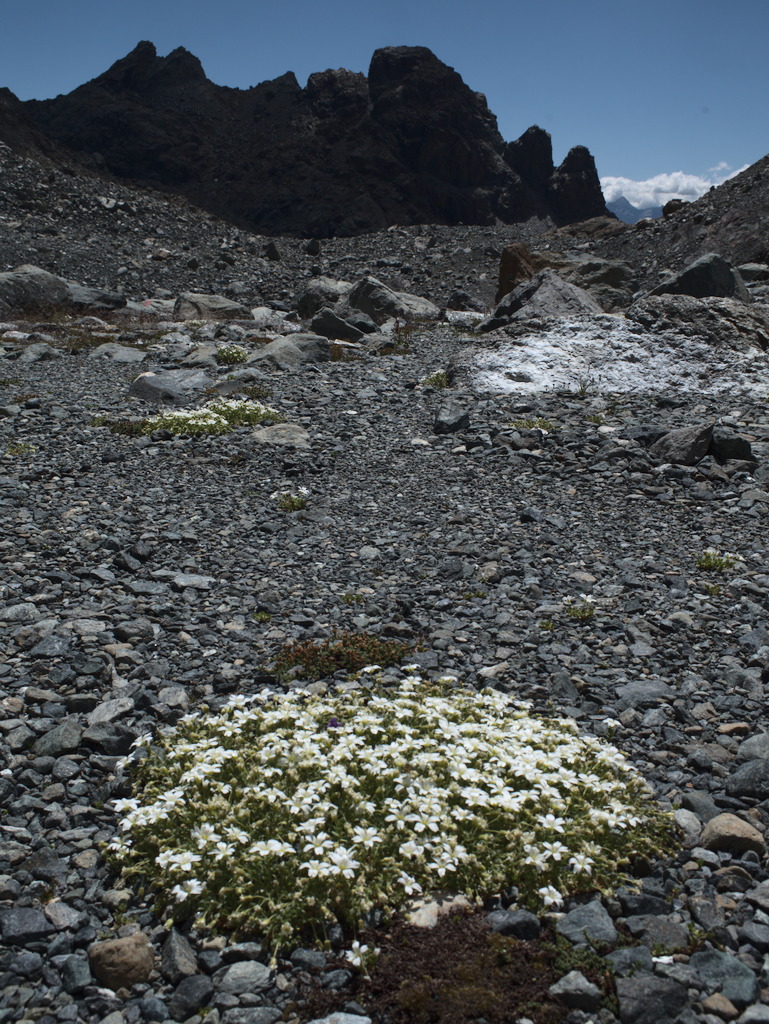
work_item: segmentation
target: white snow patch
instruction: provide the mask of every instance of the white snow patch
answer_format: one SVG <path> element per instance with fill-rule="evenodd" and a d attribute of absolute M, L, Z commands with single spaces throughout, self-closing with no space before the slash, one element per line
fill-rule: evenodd
<path fill-rule="evenodd" d="M 769 392 L 769 356 L 755 347 L 742 351 L 720 344 L 673 335 L 653 335 L 636 324 L 617 316 L 605 315 L 591 318 L 565 318 L 548 330 L 536 331 L 497 344 L 494 349 L 473 353 L 473 383 L 484 391 L 533 393 L 548 390 L 565 390 L 583 393 L 671 392 L 708 394 L 735 393 L 766 396 Z"/>

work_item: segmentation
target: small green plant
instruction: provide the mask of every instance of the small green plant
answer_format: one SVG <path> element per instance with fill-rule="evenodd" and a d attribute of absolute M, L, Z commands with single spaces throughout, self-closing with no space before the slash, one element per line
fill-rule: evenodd
<path fill-rule="evenodd" d="M 696 564 L 698 569 L 702 571 L 719 572 L 723 572 L 735 566 L 738 562 L 743 561 L 740 555 L 729 553 L 722 553 L 714 548 L 708 548 L 697 557 Z"/>
<path fill-rule="evenodd" d="M 38 450 L 36 446 L 26 442 L 17 442 L 8 444 L 5 450 L 5 455 L 9 457 L 17 457 L 34 453 Z"/>
<path fill-rule="evenodd" d="M 548 419 L 540 417 L 531 417 L 513 420 L 509 425 L 516 430 L 523 430 L 538 429 L 546 432 L 550 432 L 557 429 Z"/>
<path fill-rule="evenodd" d="M 592 413 L 594 414 L 589 414 L 585 417 L 586 421 L 592 423 L 596 425 L 603 425 L 606 421 L 606 417 L 601 413 Z"/>
<path fill-rule="evenodd" d="M 551 632 L 555 630 L 556 624 L 554 620 L 550 619 L 544 619 L 540 621 L 540 629 L 547 632 Z"/>
<path fill-rule="evenodd" d="M 342 603 L 348 606 L 353 606 L 364 602 L 364 595 L 347 592 L 341 595 L 341 599 Z"/>
<path fill-rule="evenodd" d="M 265 611 L 260 611 L 253 613 L 252 618 L 254 622 L 261 623 L 265 623 L 270 621 L 272 617 L 271 614 Z"/>
<path fill-rule="evenodd" d="M 259 935 L 273 950 L 298 940 L 309 926 L 321 940 L 336 921 L 351 935 L 372 910 L 393 911 L 417 893 L 445 890 L 481 899 L 516 884 L 530 906 L 560 906 L 566 893 L 608 888 L 623 879 L 622 866 L 635 856 L 651 857 L 673 848 L 673 820 L 655 805 L 648 786 L 616 748 L 592 736 L 581 737 L 571 719 L 540 719 L 496 690 L 461 689 L 453 676 L 430 684 L 414 674 L 387 688 L 374 666 L 364 674 L 369 685 L 330 696 L 265 689 L 251 697 L 237 696 L 218 712 L 195 711 L 155 740 L 140 737 L 134 773 L 135 797 L 116 801 L 115 810 L 124 817 L 107 851 L 126 876 L 152 885 L 170 920 L 195 918 L 200 927 Z"/>
<path fill-rule="evenodd" d="M 146 433 L 145 428 L 146 420 L 132 420 L 121 418 L 112 418 L 104 414 L 93 417 L 90 425 L 94 427 L 107 427 L 112 434 L 127 436 L 142 436 Z"/>
<path fill-rule="evenodd" d="M 246 362 L 249 354 L 247 349 L 241 346 L 233 344 L 221 347 L 217 351 L 215 357 L 218 364 L 227 366 L 241 364 Z"/>
<path fill-rule="evenodd" d="M 159 430 L 167 430 L 174 435 L 187 436 L 218 435 L 227 433 L 241 426 L 256 425 L 265 421 L 282 422 L 285 418 L 274 409 L 255 401 L 218 399 L 209 402 L 199 409 L 167 411 L 144 421 L 143 433 L 150 434 Z"/>
<path fill-rule="evenodd" d="M 298 511 L 306 507 L 310 492 L 308 488 L 302 486 L 295 491 L 286 490 L 272 492 L 271 497 L 275 502 L 278 509 L 282 511 L 289 512 Z"/>
<path fill-rule="evenodd" d="M 4 387 L 19 386 L 22 384 L 22 379 L 14 377 L 10 377 L 6 378 L 0 378 L 0 386 Z"/>
<path fill-rule="evenodd" d="M 594 599 L 589 595 L 582 594 L 577 599 L 570 597 L 564 598 L 563 602 L 566 607 L 567 615 L 571 618 L 580 622 L 589 622 L 595 615 Z"/>
<path fill-rule="evenodd" d="M 487 595 L 487 591 L 480 589 L 469 590 L 462 593 L 462 600 L 469 601 L 476 599 L 484 599 Z"/>
<path fill-rule="evenodd" d="M 423 385 L 438 390 L 447 389 L 450 385 L 449 378 L 446 371 L 436 371 L 423 380 Z"/>
<path fill-rule="evenodd" d="M 283 648 L 279 653 L 274 664 L 274 671 L 280 677 L 285 677 L 293 669 L 300 669 L 302 678 L 312 681 L 329 676 L 340 670 L 355 673 L 370 665 L 385 667 L 399 664 L 413 653 L 413 645 L 392 639 L 387 639 L 368 633 L 345 632 L 335 631 L 331 639 L 318 641 L 298 641 Z"/>

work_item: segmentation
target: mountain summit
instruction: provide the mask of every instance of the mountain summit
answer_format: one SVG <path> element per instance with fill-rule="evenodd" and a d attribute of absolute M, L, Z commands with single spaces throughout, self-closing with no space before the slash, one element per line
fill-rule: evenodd
<path fill-rule="evenodd" d="M 471 90 L 457 73 L 424 47 L 388 47 L 374 52 L 367 76 L 342 69 L 314 73 L 302 89 L 292 72 L 245 90 L 219 86 L 208 80 L 198 59 L 182 47 L 161 58 L 152 43 L 144 41 L 97 78 L 56 99 L 18 104 L 30 126 L 92 166 L 126 179 L 181 194 L 211 212 L 260 232 L 324 236 L 360 234 L 395 224 L 519 222 L 536 216 L 560 225 L 607 214 L 592 155 L 583 147 L 574 147 L 559 168 L 554 166 L 549 134 L 535 126 L 513 143 L 505 143 L 483 95 Z"/>

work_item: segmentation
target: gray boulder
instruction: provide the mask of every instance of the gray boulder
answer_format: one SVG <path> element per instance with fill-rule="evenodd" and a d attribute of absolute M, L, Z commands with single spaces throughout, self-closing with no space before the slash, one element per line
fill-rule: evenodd
<path fill-rule="evenodd" d="M 600 901 L 594 900 L 587 904 L 579 906 L 565 915 L 557 923 L 556 930 L 574 944 L 579 944 L 587 942 L 593 944 L 615 944 L 617 937 L 617 933 L 610 916 Z"/>
<path fill-rule="evenodd" d="M 62 356 L 62 352 L 47 343 L 42 341 L 38 341 L 26 346 L 17 357 L 17 361 L 23 363 L 35 363 L 58 358 Z"/>
<path fill-rule="evenodd" d="M 174 303 L 173 312 L 174 320 L 186 320 L 193 319 L 218 321 L 240 319 L 252 319 L 251 312 L 244 306 L 222 295 L 187 292 L 180 294 Z"/>
<path fill-rule="evenodd" d="M 742 278 L 734 266 L 716 253 L 711 253 L 701 257 L 651 291 L 650 295 L 677 294 L 701 298 L 712 296 L 734 298 L 744 302 L 749 302 L 750 298 Z"/>
<path fill-rule="evenodd" d="M 719 991 L 739 1009 L 743 1009 L 757 998 L 759 988 L 757 979 L 752 970 L 743 962 L 730 954 L 712 949 L 694 953 L 690 959 L 690 965 L 698 974 L 708 992 Z"/>
<path fill-rule="evenodd" d="M 298 299 L 297 310 L 302 319 L 308 319 L 324 306 L 333 306 L 348 295 L 353 286 L 350 282 L 339 280 L 324 276 L 320 276 L 312 279 Z"/>
<path fill-rule="evenodd" d="M 277 339 L 259 349 L 247 362 L 249 366 L 262 367 L 283 370 L 292 370 L 309 363 L 320 363 L 330 360 L 330 348 L 328 339 L 312 333 L 299 333 Z"/>
<path fill-rule="evenodd" d="M 713 346 L 722 345 L 744 352 L 755 346 L 761 349 L 769 349 L 769 315 L 759 306 L 748 306 L 733 299 L 712 297 L 701 299 L 685 295 L 663 295 L 641 298 L 627 310 L 626 317 L 654 333 L 671 332 L 682 336 L 700 339 L 705 337 Z"/>
<path fill-rule="evenodd" d="M 394 291 L 375 278 L 368 276 L 355 283 L 344 304 L 345 310 L 336 310 L 343 317 L 347 308 L 359 310 L 372 318 L 379 325 L 387 319 L 439 318 L 441 309 L 428 300 L 410 293 Z"/>
<path fill-rule="evenodd" d="M 119 363 L 136 363 L 141 362 L 146 359 L 147 353 L 141 350 L 112 342 L 108 342 L 98 346 L 90 351 L 89 358 L 96 358 L 107 359 Z"/>
<path fill-rule="evenodd" d="M 750 442 L 745 438 L 724 427 L 716 425 L 713 430 L 708 454 L 712 455 L 719 463 L 724 463 L 730 460 L 739 460 L 749 462 L 756 462 Z"/>
<path fill-rule="evenodd" d="M 0 273 L 0 312 L 4 315 L 15 312 L 42 313 L 52 309 L 68 305 L 70 296 L 68 285 L 63 279 L 40 268 L 30 265 L 24 264 L 9 272 Z"/>
<path fill-rule="evenodd" d="M 558 271 L 562 279 L 585 290 L 596 299 L 603 309 L 607 311 L 628 306 L 639 287 L 638 275 L 632 266 L 627 263 L 592 257 L 574 260 Z"/>
<path fill-rule="evenodd" d="M 602 314 L 603 310 L 596 300 L 585 290 L 564 280 L 551 269 L 546 268 L 502 298 L 494 311 L 479 324 L 479 330 L 486 332 L 495 330 L 514 321 L 536 318 Z"/>
<path fill-rule="evenodd" d="M 160 373 L 148 372 L 140 374 L 129 386 L 129 395 L 154 404 L 179 404 L 187 400 L 189 392 L 207 387 L 211 380 L 201 371 L 190 369 L 184 370 L 171 370 Z"/>
<path fill-rule="evenodd" d="M 713 424 L 697 425 L 672 431 L 664 435 L 648 449 L 651 455 L 662 462 L 685 465 L 694 465 L 708 454 L 713 433 Z"/>
<path fill-rule="evenodd" d="M 348 321 L 337 315 L 335 311 L 328 306 L 324 306 L 316 313 L 311 322 L 311 328 L 314 333 L 330 339 L 356 342 L 364 337 L 364 333 Z"/>
<path fill-rule="evenodd" d="M 125 307 L 127 302 L 125 297 L 117 293 L 76 283 L 77 282 L 66 282 L 70 304 L 79 309 L 102 310 L 111 310 Z"/>

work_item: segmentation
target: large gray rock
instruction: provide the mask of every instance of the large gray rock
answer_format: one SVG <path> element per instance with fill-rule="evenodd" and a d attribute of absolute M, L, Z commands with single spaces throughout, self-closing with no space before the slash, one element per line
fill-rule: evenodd
<path fill-rule="evenodd" d="M 593 257 L 573 260 L 557 271 L 565 281 L 585 290 L 607 311 L 628 306 L 639 287 L 638 274 L 630 264 Z"/>
<path fill-rule="evenodd" d="M 199 319 L 217 321 L 239 319 L 252 319 L 250 310 L 238 303 L 222 295 L 188 292 L 184 292 L 179 295 L 175 302 L 173 310 L 174 319 L 179 320 Z"/>
<path fill-rule="evenodd" d="M 692 954 L 689 965 L 696 971 L 709 993 L 720 992 L 739 1009 L 743 1009 L 755 1000 L 758 994 L 758 981 L 752 970 L 740 960 L 730 954 L 711 949 Z"/>
<path fill-rule="evenodd" d="M 427 299 L 408 293 L 394 291 L 375 278 L 367 276 L 356 283 L 345 300 L 344 307 L 357 309 L 368 315 L 379 325 L 389 318 L 407 319 L 420 318 L 438 318 L 441 310 Z M 345 316 L 344 310 L 338 309 L 339 315 Z"/>
<path fill-rule="evenodd" d="M 171 370 L 160 373 L 148 372 L 140 374 L 129 386 L 129 395 L 154 404 L 180 404 L 187 400 L 190 392 L 207 387 L 212 382 L 202 371 L 191 369 Z"/>
<path fill-rule="evenodd" d="M 736 298 L 743 302 L 749 302 L 750 298 L 742 278 L 734 266 L 716 253 L 710 253 L 699 258 L 675 275 L 663 282 L 651 291 L 650 295 L 676 294 L 704 298 L 710 296 Z"/>
<path fill-rule="evenodd" d="M 601 314 L 603 310 L 597 301 L 585 290 L 564 280 L 551 269 L 546 268 L 502 298 L 493 313 L 479 324 L 479 330 L 487 332 L 503 327 L 513 321 L 544 317 L 553 317 Z"/>
<path fill-rule="evenodd" d="M 277 339 L 259 349 L 247 362 L 249 366 L 266 367 L 282 370 L 292 370 L 309 363 L 320 363 L 330 360 L 330 348 L 328 339 L 315 334 L 301 333 Z"/>
<path fill-rule="evenodd" d="M 33 265 L 24 264 L 9 272 L 0 273 L 0 313 L 6 314 L 14 312 L 43 313 L 49 310 L 68 305 L 70 296 L 67 283 L 61 278 Z"/>
<path fill-rule="evenodd" d="M 769 315 L 760 305 L 750 306 L 734 299 L 713 297 L 698 298 L 687 295 L 666 295 L 650 295 L 634 302 L 626 312 L 627 319 L 638 323 L 653 333 L 669 332 L 680 336 L 707 340 L 714 347 L 720 345 L 744 352 L 756 347 L 762 349 L 769 348 Z"/>
<path fill-rule="evenodd" d="M 348 321 L 338 316 L 334 310 L 324 306 L 313 317 L 311 323 L 311 330 L 317 334 L 330 339 L 351 341 L 355 342 L 364 337 L 364 333 Z"/>
<path fill-rule="evenodd" d="M 324 306 L 333 306 L 348 295 L 353 286 L 350 282 L 335 279 L 324 276 L 320 276 L 312 279 L 300 296 L 297 305 L 297 311 L 302 318 L 307 319 L 311 317 Z"/>
<path fill-rule="evenodd" d="M 732 797 L 754 797 L 760 800 L 769 799 L 769 760 L 763 759 L 753 759 L 742 765 L 728 778 L 725 786 L 727 794 Z"/>
<path fill-rule="evenodd" d="M 589 903 L 575 908 L 558 921 L 556 928 L 558 933 L 569 939 L 572 943 L 579 944 L 587 942 L 593 944 L 613 944 L 617 938 L 617 933 L 610 916 L 599 900 L 594 900 Z"/>
<path fill-rule="evenodd" d="M 125 296 L 106 290 L 83 285 L 76 282 L 66 282 L 69 301 L 71 305 L 79 309 L 100 310 L 112 310 L 125 307 L 127 303 Z"/>
<path fill-rule="evenodd" d="M 649 448 L 649 454 L 665 463 L 688 465 L 694 465 L 704 458 L 710 447 L 713 431 L 713 424 L 701 425 L 702 424 L 671 431 L 664 435 Z"/>
<path fill-rule="evenodd" d="M 688 1001 L 687 989 L 676 981 L 642 973 L 628 977 L 621 977 L 616 980 L 616 988 L 621 1024 L 673 1024 L 681 1010 L 685 1007 Z"/>
<path fill-rule="evenodd" d="M 114 342 L 107 342 L 96 347 L 89 352 L 89 358 L 98 358 L 107 359 L 119 363 L 136 363 L 144 361 L 147 357 L 147 352 L 132 347 L 124 346 Z"/>

